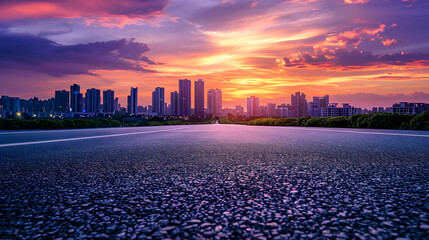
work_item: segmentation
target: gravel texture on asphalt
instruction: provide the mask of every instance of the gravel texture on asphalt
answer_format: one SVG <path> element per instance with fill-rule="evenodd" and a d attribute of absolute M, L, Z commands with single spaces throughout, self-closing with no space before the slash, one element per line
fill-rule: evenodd
<path fill-rule="evenodd" d="M 429 239 L 429 138 L 400 136 L 358 134 L 302 130 L 298 128 L 231 126 L 226 125 L 204 125 L 166 132 L 79 141 L 0 148 L 0 239 L 27 239 L 31 238 L 58 239 L 244 239 Z M 38 137 L 21 134 L 28 140 Z M 75 138 L 86 132 L 76 132 Z"/>

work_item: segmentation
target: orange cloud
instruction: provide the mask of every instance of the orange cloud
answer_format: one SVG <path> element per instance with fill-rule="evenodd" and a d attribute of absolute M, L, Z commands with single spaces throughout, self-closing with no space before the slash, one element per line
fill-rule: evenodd
<path fill-rule="evenodd" d="M 384 32 L 387 26 L 383 24 L 379 24 L 379 26 L 371 28 L 372 27 L 359 27 L 354 29 L 350 31 L 346 31 L 341 33 L 335 33 L 328 37 L 322 42 L 315 45 L 314 47 L 316 50 L 331 46 L 333 47 L 350 46 L 356 46 L 360 44 L 363 40 L 370 37 L 373 39 L 380 38 L 379 33 Z"/>
<path fill-rule="evenodd" d="M 345 0 L 343 1 L 347 4 L 361 4 L 369 2 L 369 0 Z"/>
<path fill-rule="evenodd" d="M 395 43 L 397 43 L 397 40 L 393 39 L 389 39 L 387 38 L 383 41 L 382 42 L 384 46 L 389 46 Z"/>

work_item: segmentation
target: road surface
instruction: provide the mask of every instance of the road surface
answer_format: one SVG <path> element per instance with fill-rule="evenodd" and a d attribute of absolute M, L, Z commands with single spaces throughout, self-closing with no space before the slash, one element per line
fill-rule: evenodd
<path fill-rule="evenodd" d="M 206 125 L 67 130 L 0 132 L 0 239 L 21 238 L 89 238 L 145 239 L 186 238 L 240 239 L 248 237 L 258 239 L 316 238 L 362 239 L 374 237 L 385 239 L 424 239 L 429 237 L 429 132 L 421 131 L 282 127 L 215 125 Z"/>

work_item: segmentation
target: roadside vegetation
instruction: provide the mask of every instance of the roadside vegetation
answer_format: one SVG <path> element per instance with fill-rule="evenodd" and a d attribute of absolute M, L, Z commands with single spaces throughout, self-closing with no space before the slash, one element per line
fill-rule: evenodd
<path fill-rule="evenodd" d="M 361 114 L 348 117 L 330 117 L 326 118 L 320 117 L 286 118 L 255 118 L 237 117 L 233 115 L 228 115 L 227 117 L 219 118 L 208 117 L 204 119 L 166 119 L 158 117 L 144 118 L 131 117 L 125 114 L 116 114 L 111 118 L 63 119 L 31 119 L 27 118 L 11 119 L 0 119 L 0 129 L 5 130 L 45 129 L 71 129 L 94 128 L 119 127 L 155 126 L 170 125 L 205 124 L 210 124 L 218 120 L 220 124 L 235 124 L 250 125 L 273 126 L 290 126 L 313 127 L 346 128 L 362 128 L 385 129 L 429 130 L 429 112 L 425 112 L 419 115 L 404 115 L 388 113 Z"/>
<path fill-rule="evenodd" d="M 173 125 L 198 124 L 212 123 L 212 121 L 197 121 L 193 122 L 189 120 L 177 119 L 167 119 L 156 117 L 151 117 L 150 119 L 138 118 L 120 114 L 113 117 L 114 118 L 109 118 L 65 119 L 47 119 L 43 118 L 39 119 L 27 119 L 23 118 L 15 119 L 5 119 L 0 118 L 0 129 L 5 130 L 17 130 L 40 129 L 71 129 L 94 128 L 119 127 L 127 127 L 150 126 Z"/>
<path fill-rule="evenodd" d="M 349 117 L 305 117 L 297 119 L 298 118 L 246 118 L 238 118 L 232 115 L 224 118 L 221 118 L 219 122 L 223 124 L 240 124 L 251 125 L 274 126 L 290 126 L 313 127 L 349 128 L 362 128 L 385 129 L 398 129 L 421 130 L 429 130 L 429 112 L 425 112 L 419 115 L 406 115 L 387 113 L 360 114 Z"/>

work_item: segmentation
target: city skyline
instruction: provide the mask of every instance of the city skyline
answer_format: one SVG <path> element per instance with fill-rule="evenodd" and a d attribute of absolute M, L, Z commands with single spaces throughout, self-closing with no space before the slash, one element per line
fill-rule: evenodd
<path fill-rule="evenodd" d="M 53 97 L 40 100 L 47 101 L 54 100 L 53 105 L 54 112 L 108 113 L 121 112 L 122 107 L 129 114 L 141 114 L 142 110 L 137 109 L 145 107 L 144 112 L 148 114 L 179 116 L 194 116 L 202 118 L 207 114 L 211 114 L 215 116 L 219 116 L 234 109 L 236 113 L 244 110 L 243 106 L 248 105 L 245 112 L 248 117 L 257 116 L 273 116 L 274 109 L 281 109 L 282 106 L 295 109 L 292 113 L 277 115 L 292 118 L 310 116 L 323 116 L 321 109 L 324 107 L 336 107 L 341 105 L 361 110 L 352 114 L 374 112 L 378 111 L 373 109 L 382 109 L 381 112 L 385 109 L 391 108 L 392 104 L 407 103 L 421 103 L 427 105 L 427 101 L 401 101 L 401 100 L 390 102 L 386 107 L 381 104 L 376 104 L 372 106 L 364 108 L 349 103 L 330 101 L 330 96 L 326 95 L 322 97 L 316 96 L 312 97 L 313 101 L 310 102 L 305 93 L 297 92 L 290 94 L 290 101 L 280 103 L 267 100 L 261 102 L 259 96 L 250 96 L 244 99 L 247 103 L 243 105 L 238 104 L 234 106 L 224 106 L 223 101 L 222 92 L 219 88 L 204 90 L 205 81 L 200 78 L 194 82 L 194 88 L 192 88 L 192 81 L 188 79 L 179 79 L 177 90 L 164 95 L 165 87 L 156 87 L 152 94 L 151 104 L 138 104 L 139 95 L 138 92 L 138 87 L 131 87 L 130 93 L 127 97 L 126 103 L 121 103 L 115 95 L 115 91 L 110 89 L 106 90 L 94 88 L 86 89 L 85 98 L 80 91 L 80 85 L 75 83 L 70 86 L 70 92 L 66 90 L 55 90 L 55 94 Z M 17 98 L 21 100 L 31 101 L 40 98 L 36 97 L 26 99 L 15 96 L 1 95 L 13 99 Z M 201 107 L 203 112 L 195 111 L 196 103 Z M 194 93 L 197 88 L 200 93 L 196 94 L 192 97 L 190 93 Z M 182 102 L 180 102 L 180 96 L 182 96 Z M 195 101 L 196 97 L 200 100 Z M 182 88 L 182 94 L 179 93 Z M 182 110 L 179 109 L 182 104 Z M 184 114 L 184 108 L 187 109 Z M 169 94 L 170 98 L 166 98 Z"/>
<path fill-rule="evenodd" d="M 246 105 L 246 97 L 254 95 L 268 102 L 290 102 L 290 94 L 300 91 L 312 96 L 330 95 L 332 101 L 370 108 L 376 102 L 385 107 L 396 101 L 425 102 L 429 97 L 429 60 L 428 35 L 425 24 L 429 19 L 427 1 L 373 0 L 357 1 L 351 0 L 279 1 L 275 0 L 261 1 L 236 0 L 232 1 L 148 1 L 144 3 L 133 1 L 126 3 L 114 0 L 92 3 L 81 1 L 4 1 L 0 4 L 2 16 L 0 20 L 0 69 L 2 77 L 0 81 L 0 95 L 20 96 L 27 99 L 36 96 L 44 100 L 52 96 L 52 90 L 47 88 L 59 89 L 77 83 L 83 88 L 113 89 L 122 104 L 126 103 L 130 85 L 140 88 L 138 101 L 146 105 L 151 102 L 153 89 L 162 85 L 167 93 L 175 90 L 177 79 L 205 79 L 205 89 L 223 89 L 224 106 Z"/>
<path fill-rule="evenodd" d="M 75 118 L 103 116 L 110 117 L 115 113 L 128 114 L 132 117 L 139 116 L 160 116 L 192 118 L 202 120 L 212 117 L 225 117 L 229 115 L 252 118 L 254 117 L 285 118 L 319 117 L 349 117 L 356 114 L 379 113 L 419 114 L 429 109 L 429 103 L 423 102 L 410 102 L 398 101 L 388 107 L 384 107 L 375 105 L 368 109 L 354 106 L 348 103 L 344 103 L 330 102 L 330 96 L 313 96 L 313 101 L 309 101 L 305 93 L 297 92 L 290 95 L 291 103 L 283 103 L 271 102 L 263 104 L 258 96 L 247 97 L 246 112 L 243 106 L 237 105 L 233 108 L 223 107 L 222 89 L 208 89 L 207 94 L 207 104 L 205 104 L 205 81 L 200 78 L 194 82 L 194 101 L 192 101 L 192 81 L 188 79 L 178 79 L 178 91 L 170 92 L 170 104 L 165 97 L 165 87 L 156 87 L 152 94 L 152 105 L 143 106 L 138 104 L 138 87 L 131 87 L 130 94 L 127 98 L 127 107 L 122 107 L 113 90 L 103 90 L 103 97 L 100 89 L 92 88 L 86 90 L 85 97 L 80 92 L 80 85 L 74 84 L 70 86 L 70 92 L 66 90 L 55 90 L 55 97 L 42 101 L 35 97 L 27 100 L 16 97 L 2 95 L 0 99 L 0 117 L 20 117 L 23 113 L 35 118 L 43 117 L 58 118 L 68 117 Z M 195 102 L 192 108 L 191 102 Z"/>

